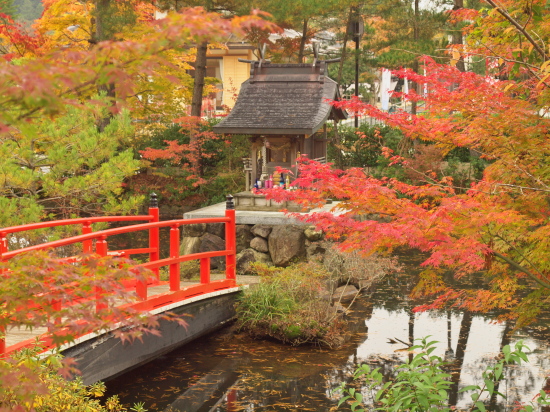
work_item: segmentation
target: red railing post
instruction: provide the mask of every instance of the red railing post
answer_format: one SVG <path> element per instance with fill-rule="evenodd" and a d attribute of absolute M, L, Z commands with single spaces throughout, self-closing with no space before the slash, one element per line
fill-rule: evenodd
<path fill-rule="evenodd" d="M 1 232 L 0 235 L 0 261 L 3 254 L 8 251 L 7 238 L 7 233 L 5 232 Z"/>
<path fill-rule="evenodd" d="M 96 242 L 96 253 L 101 256 L 107 256 L 108 252 L 108 245 L 106 240 L 106 236 L 100 236 Z"/>
<path fill-rule="evenodd" d="M 200 261 L 200 280 L 201 284 L 206 284 L 210 283 L 210 271 L 211 265 L 210 258 L 201 258 Z"/>
<path fill-rule="evenodd" d="M 178 225 L 172 225 L 170 231 L 170 257 L 175 258 L 179 257 L 180 241 L 180 231 Z M 180 262 L 170 264 L 169 272 L 170 284 L 170 290 L 175 291 L 180 290 Z"/>
<path fill-rule="evenodd" d="M 0 262 L 2 262 L 4 253 L 8 252 L 7 233 L 5 232 L 1 232 L 0 235 Z M 6 271 L 8 269 L 0 269 L 0 275 Z"/>
<path fill-rule="evenodd" d="M 2 326 L 0 326 L 0 359 L 3 358 L 6 352 L 6 344 L 5 335 L 6 329 Z M 0 261 L 2 261 L 2 255 L 8 251 L 7 242 L 7 232 L 0 232 Z M 0 270 L 1 275 L 5 270 Z"/>
<path fill-rule="evenodd" d="M 147 281 L 145 280 L 143 281 L 138 281 L 136 284 L 136 293 L 139 298 L 143 300 L 147 300 Z"/>
<path fill-rule="evenodd" d="M 93 243 L 92 239 L 90 239 L 82 242 L 83 249 L 83 253 L 92 253 Z M 92 233 L 91 221 L 87 221 L 83 223 L 82 228 L 82 233 L 83 235 Z"/>
<path fill-rule="evenodd" d="M 153 228 L 149 230 L 149 247 L 155 251 L 150 252 L 150 260 L 151 262 L 160 260 L 160 255 L 159 251 L 160 246 L 159 233 L 160 233 L 159 228 Z M 150 206 L 148 211 L 150 215 L 154 216 L 150 222 L 159 222 L 159 216 L 158 199 L 157 194 L 153 192 L 150 196 Z M 157 281 L 160 280 L 159 272 L 159 268 L 155 268 L 153 271 L 157 277 Z"/>
<path fill-rule="evenodd" d="M 4 357 L 6 352 L 6 347 L 5 332 L 5 328 L 2 326 L 0 326 L 0 359 Z"/>
<path fill-rule="evenodd" d="M 228 195 L 226 198 L 226 209 L 225 216 L 231 220 L 226 223 L 225 227 L 226 231 L 226 250 L 231 251 L 226 257 L 226 279 L 236 281 L 236 221 L 235 208 L 232 195 Z"/>
<path fill-rule="evenodd" d="M 108 252 L 108 245 L 106 240 L 106 236 L 100 236 L 96 242 L 96 253 L 102 257 L 107 256 Z M 102 299 L 104 294 L 104 290 L 102 288 L 95 286 L 96 298 L 96 313 L 107 307 L 107 304 L 102 303 Z"/>

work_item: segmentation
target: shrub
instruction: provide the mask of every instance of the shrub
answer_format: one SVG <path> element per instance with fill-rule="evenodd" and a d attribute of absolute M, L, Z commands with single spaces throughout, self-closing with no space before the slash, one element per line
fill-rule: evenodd
<path fill-rule="evenodd" d="M 349 167 L 368 167 L 372 168 L 378 166 L 382 153 L 381 151 L 382 147 L 388 147 L 397 152 L 398 144 L 402 139 L 402 133 L 398 130 L 385 125 L 368 126 L 370 125 L 362 125 L 357 129 L 350 127 L 341 127 L 338 132 L 339 134 L 339 141 L 334 144 L 328 146 L 328 156 L 331 161 L 335 161 L 338 167 L 344 168 Z"/>
<path fill-rule="evenodd" d="M 60 354 L 47 355 L 47 357 L 39 356 L 40 347 L 31 349 L 26 349 L 19 352 L 9 360 L 0 360 L 0 364 L 6 368 L 15 363 L 20 368 L 15 368 L 12 375 L 4 376 L 4 384 L 0 386 L 0 410 L 24 411 L 31 410 L 38 412 L 63 412 L 67 411 L 76 412 L 121 412 L 128 410 L 120 404 L 116 396 L 111 397 L 100 403 L 100 398 L 105 394 L 105 386 L 102 381 L 89 386 L 84 385 L 80 377 L 68 381 L 63 376 L 67 370 Z M 5 385 L 6 380 L 19 379 L 19 385 Z M 137 404 L 131 410 L 136 412 L 145 411 L 141 405 Z M 21 371 L 21 366 L 25 367 L 26 371 L 25 375 L 18 375 L 16 371 Z M 32 390 L 28 390 L 26 386 L 31 386 Z"/>
<path fill-rule="evenodd" d="M 200 207 L 224 201 L 227 194 L 244 190 L 245 181 L 242 158 L 250 155 L 249 148 L 250 144 L 246 136 L 232 136 L 230 142 L 212 132 L 213 121 L 202 121 L 197 125 L 185 125 L 175 124 L 154 133 L 142 144 L 140 152 L 150 166 L 145 173 L 137 174 L 126 180 L 127 191 L 132 194 L 148 195 L 152 191 L 156 192 L 162 205 L 179 206 L 183 204 L 187 207 Z M 193 131 L 198 134 L 199 146 L 190 145 L 190 133 Z M 191 166 L 197 161 L 195 168 Z"/>
<path fill-rule="evenodd" d="M 345 323 L 338 315 L 330 300 L 320 300 L 319 295 L 324 289 L 324 280 L 330 276 L 319 263 L 301 263 L 285 268 L 278 268 L 256 263 L 252 265 L 254 271 L 262 277 L 261 282 L 243 295 L 237 305 L 237 324 L 240 329 L 247 331 L 250 335 L 261 338 L 270 337 L 292 345 L 311 343 L 331 347 L 336 347 L 343 343 L 343 337 L 345 333 Z"/>

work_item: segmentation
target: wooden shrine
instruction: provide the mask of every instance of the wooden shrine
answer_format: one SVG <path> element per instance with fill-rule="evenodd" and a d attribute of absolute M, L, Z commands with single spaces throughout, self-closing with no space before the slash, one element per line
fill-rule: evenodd
<path fill-rule="evenodd" d="M 306 155 L 311 159 L 326 159 L 328 141 L 326 127 L 326 120 L 334 120 L 336 124 L 347 117 L 345 110 L 333 107 L 329 102 L 340 99 L 337 83 L 328 77 L 327 64 L 338 59 L 323 61 L 317 59 L 318 51 L 314 48 L 316 59 L 310 64 L 272 64 L 263 58 L 264 50 L 259 61 L 248 61 L 251 65 L 250 78 L 242 84 L 236 103 L 230 114 L 214 127 L 214 132 L 226 134 L 242 134 L 250 136 L 251 148 L 249 167 L 252 185 L 258 180 L 265 181 L 276 172 L 277 165 L 296 172 L 296 158 L 301 154 Z M 249 210 L 268 210 L 282 207 L 280 205 L 259 204 L 253 201 Z M 235 197 L 237 209 L 245 209 L 238 206 L 249 206 L 250 202 L 239 202 L 240 193 Z"/>

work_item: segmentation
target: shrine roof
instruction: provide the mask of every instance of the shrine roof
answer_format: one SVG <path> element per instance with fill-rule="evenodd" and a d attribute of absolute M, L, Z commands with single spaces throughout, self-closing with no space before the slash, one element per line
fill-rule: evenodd
<path fill-rule="evenodd" d="M 326 62 L 320 61 L 314 64 L 272 64 L 264 62 L 252 62 L 251 77 L 243 83 L 235 105 L 229 115 L 213 128 L 218 133 L 235 134 L 272 135 L 288 134 L 311 135 L 321 128 L 328 119 L 342 120 L 348 118 L 345 110 L 333 107 L 329 102 L 340 98 L 337 83 L 325 75 Z"/>

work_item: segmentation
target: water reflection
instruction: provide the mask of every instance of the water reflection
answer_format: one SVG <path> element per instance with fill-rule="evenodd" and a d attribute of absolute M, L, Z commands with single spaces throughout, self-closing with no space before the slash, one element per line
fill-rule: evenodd
<path fill-rule="evenodd" d="M 538 325 L 509 334 L 513 325 L 493 323 L 491 317 L 465 312 L 413 313 L 411 309 L 419 302 L 412 302 L 406 297 L 412 283 L 406 276 L 382 284 L 371 298 L 365 297 L 350 315 L 355 337 L 344 347 L 335 351 L 309 347 L 291 348 L 267 341 L 254 341 L 229 329 L 201 339 L 107 383 L 109 394 L 119 394 L 124 403 L 145 402 L 145 407 L 151 411 L 336 411 L 338 396 L 332 392 L 342 382 L 350 380 L 357 363 L 368 363 L 380 368 L 387 377 L 393 373 L 392 367 L 405 361 L 409 355 L 404 349 L 410 342 L 428 335 L 440 342 L 434 353 L 449 360 L 453 383 L 449 402 L 461 409 L 468 407 L 470 396 L 458 391 L 466 385 L 481 384 L 481 372 L 492 362 L 504 345 L 523 339 L 531 350 L 528 364 L 506 370 L 507 380 L 498 390 L 508 396 L 506 403 L 499 398 L 490 400 L 496 411 L 512 411 L 515 401 L 529 401 L 539 389 L 550 383 L 546 381 L 550 367 L 547 344 L 549 335 L 546 318 Z"/>

